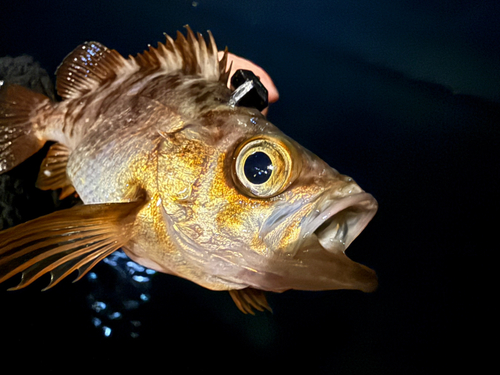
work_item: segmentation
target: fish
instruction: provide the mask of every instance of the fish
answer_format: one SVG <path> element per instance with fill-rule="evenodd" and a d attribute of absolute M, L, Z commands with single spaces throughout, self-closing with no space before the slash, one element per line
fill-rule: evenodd
<path fill-rule="evenodd" d="M 107 256 L 120 249 L 133 261 L 149 269 L 183 278 L 214 291 L 227 291 L 243 313 L 271 310 L 265 292 L 283 292 L 290 289 L 311 291 L 343 289 L 374 291 L 378 283 L 375 271 L 350 259 L 344 252 L 375 215 L 378 205 L 373 196 L 361 189 L 351 177 L 341 174 L 317 156 L 283 133 L 256 108 L 234 105 L 229 79 L 231 72 L 227 47 L 220 55 L 210 30 L 207 37 L 186 27 L 186 35 L 178 31 L 175 39 L 165 34 L 166 41 L 128 58 L 97 42 L 85 42 L 64 58 L 56 73 L 56 91 L 63 101 L 57 102 L 21 86 L 4 84 L 0 91 L 0 174 L 11 170 L 38 151 L 48 142 L 52 143 L 41 165 L 36 184 L 41 190 L 59 190 L 61 198 L 77 194 L 83 203 L 18 225 L 0 232 L 0 283 L 20 273 L 21 281 L 9 291 L 24 288 L 45 274 L 51 274 L 47 290 L 77 270 L 76 282 Z"/>

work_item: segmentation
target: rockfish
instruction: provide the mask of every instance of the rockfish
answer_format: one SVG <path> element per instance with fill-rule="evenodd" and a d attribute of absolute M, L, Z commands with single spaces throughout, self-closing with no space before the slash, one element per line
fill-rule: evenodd
<path fill-rule="evenodd" d="M 0 92 L 0 173 L 9 171 L 40 149 L 48 141 L 54 142 L 41 166 L 36 186 L 42 189 L 60 189 L 63 197 L 76 192 L 85 204 L 53 213 L 0 232 L 0 283 L 21 272 L 21 281 L 14 289 L 25 287 L 46 273 L 51 275 L 50 288 L 77 269 L 79 279 L 102 259 L 120 248 L 134 261 L 148 268 L 188 279 L 208 289 L 228 291 L 242 312 L 269 308 L 263 291 L 353 289 L 372 292 L 378 284 L 374 271 L 349 259 L 344 252 L 373 217 L 378 203 L 348 176 L 342 175 L 315 155 L 284 134 L 256 109 L 234 105 L 228 85 L 230 70 L 227 48 L 220 59 L 211 32 L 206 39 L 187 28 L 187 37 L 178 31 L 176 41 L 166 35 L 166 42 L 137 55 L 126 58 L 97 42 L 85 42 L 67 56 L 58 69 L 56 88 L 62 102 L 56 102 L 20 86 L 4 85 Z"/>

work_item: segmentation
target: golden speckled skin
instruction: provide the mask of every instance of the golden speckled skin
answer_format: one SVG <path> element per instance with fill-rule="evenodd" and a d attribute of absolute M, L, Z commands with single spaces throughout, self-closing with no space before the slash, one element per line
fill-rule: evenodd
<path fill-rule="evenodd" d="M 140 69 L 123 79 L 101 87 L 83 97 L 62 102 L 51 112 L 52 126 L 46 129 L 46 137 L 63 143 L 72 150 L 67 169 L 68 177 L 85 204 L 128 201 L 136 199 L 138 191 L 146 192 L 147 202 L 136 217 L 132 239 L 124 250 L 134 260 L 148 267 L 188 279 L 212 290 L 231 290 L 251 287 L 262 290 L 281 291 L 292 289 L 314 290 L 343 288 L 370 291 L 376 287 L 377 281 L 373 270 L 347 259 L 344 250 L 374 215 L 377 207 L 375 200 L 363 191 L 348 177 L 341 175 L 317 157 L 283 134 L 257 110 L 227 105 L 231 93 L 223 81 L 215 81 L 194 73 Z M 259 197 L 244 187 L 235 172 L 236 152 L 243 144 L 257 137 L 266 137 L 270 144 L 284 145 L 291 164 L 286 184 L 272 197 Z M 272 173 L 282 173 L 278 167 Z"/>

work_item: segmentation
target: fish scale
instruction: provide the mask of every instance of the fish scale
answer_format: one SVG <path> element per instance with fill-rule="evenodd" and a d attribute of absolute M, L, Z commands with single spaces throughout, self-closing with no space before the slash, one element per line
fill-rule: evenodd
<path fill-rule="evenodd" d="M 319 158 L 283 133 L 249 102 L 231 100 L 232 92 L 228 84 L 232 72 L 227 49 L 220 57 L 211 32 L 207 41 L 187 27 L 187 34 L 178 33 L 175 41 L 167 35 L 166 42 L 128 59 L 97 42 L 85 42 L 69 54 L 58 69 L 56 88 L 63 101 L 56 104 L 44 96 L 14 85 L 0 89 L 0 141 L 0 163 L 3 171 L 10 170 L 41 148 L 46 141 L 55 141 L 42 165 L 37 183 L 40 189 L 61 189 L 62 196 L 77 192 L 84 204 L 43 217 L 0 232 L 0 283 L 20 272 L 23 281 L 15 288 L 27 286 L 45 273 L 51 273 L 51 287 L 77 269 L 80 278 L 106 256 L 121 248 L 130 259 L 147 268 L 187 279 L 211 290 L 228 291 L 239 309 L 246 313 L 269 308 L 264 291 L 281 292 L 289 289 L 310 290 L 357 289 L 369 292 L 377 287 L 375 271 L 350 259 L 344 252 L 373 217 L 378 203 L 349 177 L 340 174 Z M 244 171 L 267 170 L 259 176 Z"/>

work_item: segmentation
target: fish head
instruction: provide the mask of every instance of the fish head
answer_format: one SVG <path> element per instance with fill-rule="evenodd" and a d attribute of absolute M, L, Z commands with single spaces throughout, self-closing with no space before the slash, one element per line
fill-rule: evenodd
<path fill-rule="evenodd" d="M 186 125 L 177 131 L 164 135 L 165 141 L 160 148 L 158 166 L 158 183 L 163 215 L 171 239 L 184 263 L 191 267 L 190 275 L 183 275 L 211 289 L 240 289 L 246 287 L 279 292 L 290 289 L 307 290 L 352 289 L 371 291 L 378 285 L 374 271 L 348 258 L 344 252 L 377 212 L 377 202 L 371 195 L 365 192 L 349 177 L 339 173 L 318 157 L 284 134 L 255 109 L 225 106 L 206 113 L 200 122 Z"/>

